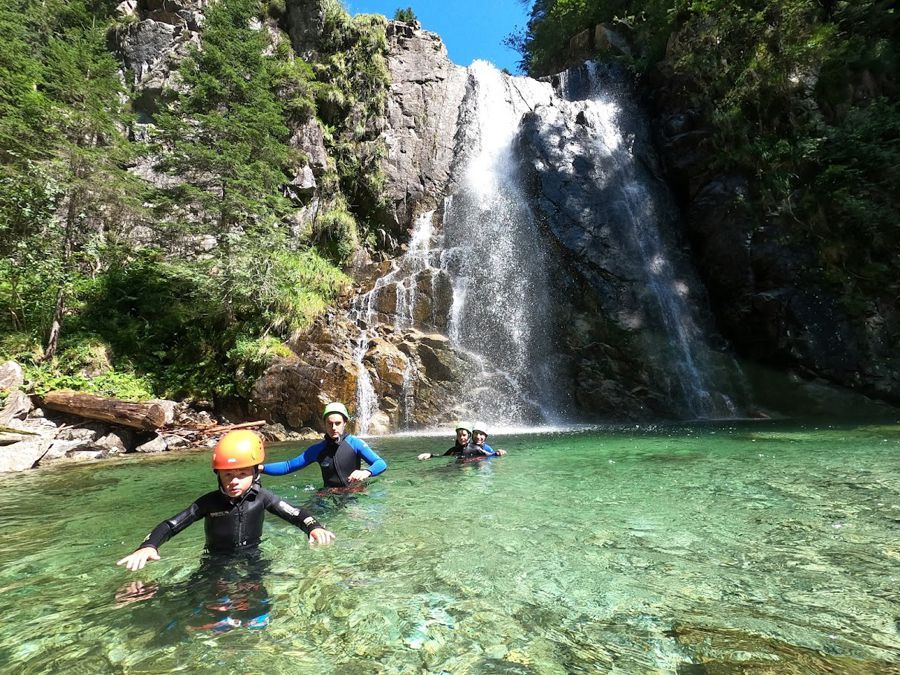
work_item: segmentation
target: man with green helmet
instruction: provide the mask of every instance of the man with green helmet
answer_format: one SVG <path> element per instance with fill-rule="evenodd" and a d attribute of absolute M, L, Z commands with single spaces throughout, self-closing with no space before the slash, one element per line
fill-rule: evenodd
<path fill-rule="evenodd" d="M 345 405 L 339 402 L 331 402 L 325 406 L 322 416 L 325 428 L 324 439 L 308 448 L 300 455 L 288 461 L 278 462 L 263 465 L 262 472 L 268 475 L 285 475 L 303 468 L 314 462 L 319 462 L 325 487 L 348 487 L 381 473 L 387 468 L 386 462 L 381 458 L 361 439 L 346 433 L 346 425 L 349 420 L 349 414 Z M 365 460 L 369 468 L 361 469 L 361 460 Z"/>

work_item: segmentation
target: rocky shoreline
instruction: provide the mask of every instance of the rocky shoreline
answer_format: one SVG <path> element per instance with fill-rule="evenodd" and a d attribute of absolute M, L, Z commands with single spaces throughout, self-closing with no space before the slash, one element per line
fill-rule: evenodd
<path fill-rule="evenodd" d="M 231 421 L 209 411 L 196 409 L 187 403 L 168 400 L 150 401 L 164 412 L 164 425 L 151 429 L 133 429 L 123 425 L 96 420 L 54 410 L 44 404 L 42 397 L 27 393 L 22 367 L 13 360 L 0 364 L 0 398 L 0 422 L 0 474 L 54 465 L 104 459 L 129 454 L 153 454 L 215 445 L 220 435 L 231 426 Z M 288 430 L 282 425 L 261 423 L 256 428 L 269 442 L 317 438 L 319 433 L 312 429 Z"/>

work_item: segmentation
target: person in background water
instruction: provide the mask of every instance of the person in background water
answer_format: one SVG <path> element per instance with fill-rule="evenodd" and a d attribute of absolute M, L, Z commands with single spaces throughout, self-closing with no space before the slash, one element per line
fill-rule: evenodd
<path fill-rule="evenodd" d="M 461 456 L 462 459 L 470 459 L 482 456 L 489 457 L 502 456 L 508 453 L 503 449 L 494 450 L 491 446 L 486 443 L 487 434 L 487 425 L 482 422 L 475 422 L 472 426 L 472 441 L 470 447 Z"/>
<path fill-rule="evenodd" d="M 303 468 L 314 462 L 319 463 L 325 488 L 344 488 L 361 482 L 384 471 L 388 465 L 363 440 L 346 433 L 346 425 L 349 420 L 349 415 L 343 403 L 333 402 L 325 406 L 323 413 L 325 428 L 325 436 L 323 440 L 309 447 L 300 455 L 290 460 L 263 465 L 262 472 L 268 475 L 285 475 Z M 361 469 L 361 458 L 369 465 L 369 469 Z"/>
<path fill-rule="evenodd" d="M 158 547 L 201 518 L 205 519 L 206 549 L 212 553 L 256 552 L 261 539 L 265 512 L 269 511 L 303 530 L 308 535 L 310 544 L 328 544 L 334 540 L 334 534 L 323 528 L 309 512 L 289 504 L 273 493 L 261 487 L 258 481 L 260 464 L 264 461 L 265 453 L 263 441 L 256 433 L 247 430 L 231 431 L 220 439 L 213 451 L 212 468 L 217 477 L 218 489 L 202 496 L 181 512 L 157 525 L 136 550 L 116 563 L 133 572 L 142 569 L 148 561 L 159 560 Z"/>
<path fill-rule="evenodd" d="M 459 422 L 455 430 L 455 445 L 442 454 L 442 456 L 458 456 L 462 454 L 470 444 L 471 438 L 471 434 L 468 423 Z M 432 453 L 422 453 L 417 456 L 417 460 L 426 460 L 438 456 Z"/>

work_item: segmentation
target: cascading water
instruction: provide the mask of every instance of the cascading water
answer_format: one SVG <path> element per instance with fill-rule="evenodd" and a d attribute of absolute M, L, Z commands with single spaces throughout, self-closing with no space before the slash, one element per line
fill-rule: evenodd
<path fill-rule="evenodd" d="M 644 327 L 649 335 L 651 324 L 659 328 L 663 339 L 656 339 L 654 349 L 663 346 L 672 399 L 682 401 L 685 414 L 695 418 L 712 418 L 736 415 L 736 408 L 712 374 L 713 355 L 708 346 L 691 297 L 694 290 L 686 280 L 686 269 L 677 269 L 660 231 L 665 201 L 658 186 L 639 170 L 637 159 L 621 124 L 622 109 L 614 94 L 616 87 L 603 83 L 596 63 L 588 62 L 582 67 L 567 71 L 560 76 L 560 91 L 574 108 L 575 117 L 593 138 L 593 143 L 583 150 L 582 161 L 596 172 L 596 185 L 616 203 L 608 207 L 615 216 L 609 226 L 619 230 L 622 247 L 637 264 L 632 269 L 638 270 L 640 283 L 646 290 L 639 300 L 648 318 Z"/>
<path fill-rule="evenodd" d="M 361 435 L 369 433 L 369 423 L 378 407 L 377 399 L 370 375 L 363 361 L 371 338 L 369 329 L 363 329 L 353 350 L 353 359 L 357 368 L 356 417 L 356 432 Z"/>
<path fill-rule="evenodd" d="M 621 257 L 610 270 L 607 259 L 596 264 L 600 277 L 619 279 L 616 289 L 596 292 L 613 297 L 612 308 L 599 301 L 625 331 L 644 336 L 644 357 L 680 416 L 717 417 L 734 415 L 734 408 L 710 375 L 710 353 L 691 301 L 699 282 L 684 275 L 682 265 L 670 253 L 671 242 L 660 231 L 673 207 L 658 196 L 659 189 L 640 168 L 631 146 L 633 139 L 621 128 L 621 107 L 599 88 L 596 70 L 588 64 L 579 75 L 562 75 L 558 94 L 550 83 L 504 75 L 483 61 L 468 67 L 466 93 L 460 106 L 453 173 L 454 192 L 445 198 L 442 214 L 423 213 L 414 221 L 406 254 L 391 263 L 391 270 L 354 303 L 353 314 L 361 329 L 354 356 L 359 371 L 357 401 L 360 433 L 365 433 L 378 406 L 372 379 L 363 360 L 378 325 L 400 337 L 415 329 L 446 334 L 456 350 L 474 370 L 453 405 L 453 414 L 485 418 L 496 425 L 551 423 L 573 418 L 569 411 L 573 374 L 562 325 L 572 319 L 560 294 L 585 292 L 562 248 L 591 259 L 590 247 L 604 246 L 586 224 L 595 214 L 583 210 L 576 213 L 577 243 L 548 236 L 545 208 L 550 198 L 525 187 L 521 163 L 524 118 L 540 118 L 542 140 L 564 191 L 572 189 L 565 172 L 590 174 L 586 189 L 610 208 L 598 231 L 612 234 Z M 406 428 L 414 424 L 418 369 L 411 355 L 404 370 L 401 390 L 391 395 L 400 403 L 398 422 Z M 553 117 L 576 120 L 587 141 L 577 144 Z"/>
<path fill-rule="evenodd" d="M 529 207 L 519 179 L 514 143 L 521 116 L 538 105 L 549 103 L 553 97 L 552 87 L 534 80 L 504 76 L 487 62 L 476 61 L 468 70 L 468 89 L 461 113 L 461 126 L 457 141 L 457 172 L 459 189 L 445 202 L 442 266 L 453 281 L 453 299 L 447 331 L 457 346 L 475 356 L 482 369 L 465 392 L 463 408 L 508 424 L 556 421 L 565 407 L 565 398 L 544 366 L 552 367 L 556 347 L 554 308 L 552 297 L 551 265 L 539 227 Z"/>
<path fill-rule="evenodd" d="M 415 221 L 406 254 L 393 262 L 391 271 L 377 280 L 372 290 L 358 297 L 354 303 L 352 317 L 360 327 L 360 333 L 352 355 L 357 368 L 357 433 L 368 434 L 371 418 L 378 409 L 378 402 L 371 376 L 364 362 L 370 342 L 374 335 L 374 325 L 378 316 L 381 297 L 388 287 L 394 294 L 394 306 L 382 314 L 392 315 L 394 328 L 410 328 L 415 322 L 415 312 L 417 303 L 419 278 L 423 273 L 433 275 L 434 269 L 430 260 L 432 254 L 431 245 L 434 211 L 422 213 Z M 403 425 L 408 428 L 414 409 L 414 385 L 416 377 L 415 363 L 410 359 L 404 372 L 402 393 Z M 434 280 L 430 281 L 431 295 L 434 295 Z"/>

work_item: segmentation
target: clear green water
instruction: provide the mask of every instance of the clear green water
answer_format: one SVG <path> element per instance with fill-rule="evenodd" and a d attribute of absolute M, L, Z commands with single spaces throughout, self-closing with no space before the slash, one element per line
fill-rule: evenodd
<path fill-rule="evenodd" d="M 317 499 L 310 488 L 320 482 L 317 468 L 263 481 L 268 488 L 313 510 L 340 538 L 332 548 L 310 549 L 299 531 L 269 516 L 263 551 L 269 567 L 255 583 L 223 582 L 198 573 L 203 525 L 195 525 L 162 548 L 163 560 L 132 576 L 113 565 L 159 521 L 175 513 L 214 484 L 205 451 L 164 458 L 137 458 L 2 477 L 0 513 L 0 668 L 9 672 L 280 672 L 701 673 L 900 673 L 900 426 L 814 429 L 759 424 L 557 433 L 492 438 L 509 456 L 477 465 L 449 465 L 445 459 L 417 462 L 416 452 L 446 448 L 447 438 L 377 438 L 372 444 L 391 465 L 364 493 L 336 499 Z M 270 611 L 269 626 L 218 631 L 200 626 L 215 619 L 224 592 L 246 616 Z M 160 585 L 152 599 L 124 604 L 115 599 L 135 579 Z M 296 445 L 272 448 L 273 460 L 293 456 Z"/>

